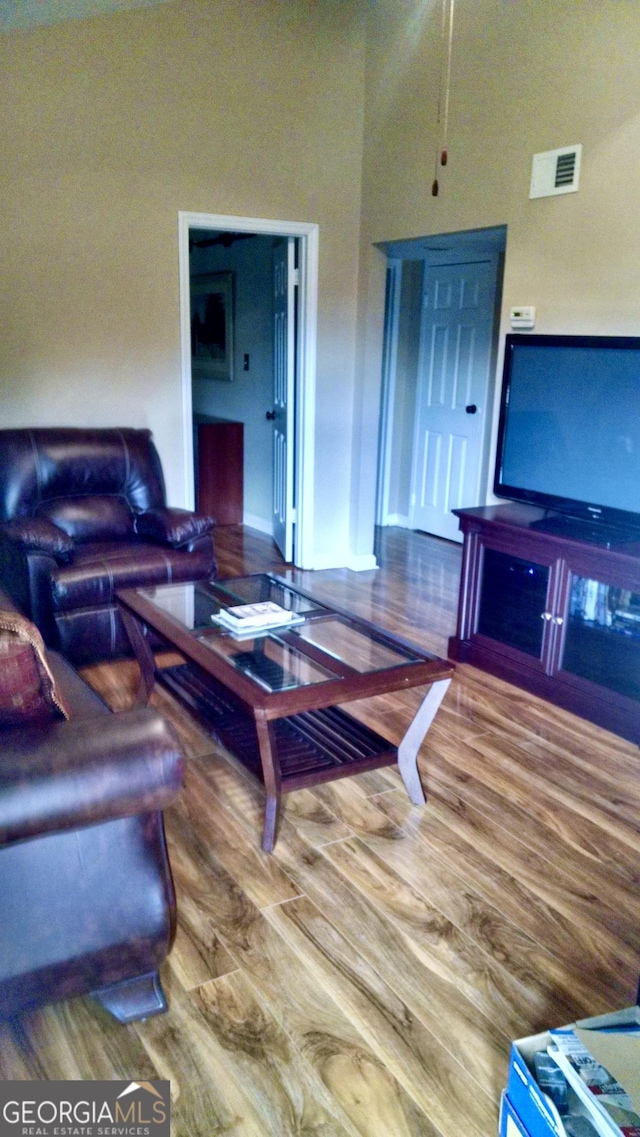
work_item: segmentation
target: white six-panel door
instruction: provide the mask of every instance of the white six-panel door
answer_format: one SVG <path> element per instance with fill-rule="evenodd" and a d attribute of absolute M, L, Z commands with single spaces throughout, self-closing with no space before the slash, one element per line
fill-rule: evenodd
<path fill-rule="evenodd" d="M 483 445 L 489 405 L 490 373 L 496 267 L 492 261 L 425 268 L 419 354 L 409 527 L 457 541 L 461 540 L 457 518 L 452 515 L 451 509 L 479 505 L 484 490 Z"/>

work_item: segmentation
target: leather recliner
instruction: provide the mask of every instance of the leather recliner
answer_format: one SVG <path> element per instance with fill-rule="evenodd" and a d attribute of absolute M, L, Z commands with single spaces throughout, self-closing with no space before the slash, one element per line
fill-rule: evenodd
<path fill-rule="evenodd" d="M 18 722 L 19 706 L 34 693 L 3 641 L 0 653 L 0 683 L 3 687 L 0 732 L 0 1018 L 56 1000 L 89 993 L 121 1022 L 147 1017 L 167 1009 L 158 971 L 171 947 L 176 925 L 175 897 L 164 834 L 162 810 L 175 799 L 181 787 L 185 763 L 174 732 L 157 712 L 145 708 L 114 715 L 61 656 L 48 652 L 45 666 L 57 699 L 54 712 Z M 16 608 L 0 589 L 0 626 L 5 628 Z"/>
<path fill-rule="evenodd" d="M 166 506 L 162 467 L 149 430 L 137 429 L 32 428 L 0 430 L 0 580 L 22 610 L 37 624 L 48 646 L 59 649 L 78 666 L 129 652 L 129 642 L 115 599 L 116 589 L 212 578 L 217 574 L 212 537 L 214 518 Z"/>

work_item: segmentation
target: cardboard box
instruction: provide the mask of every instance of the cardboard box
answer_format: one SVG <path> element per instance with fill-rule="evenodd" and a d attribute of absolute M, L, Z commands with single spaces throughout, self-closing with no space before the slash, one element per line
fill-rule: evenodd
<path fill-rule="evenodd" d="M 533 1073 L 533 1055 L 538 1050 L 546 1050 L 551 1040 L 547 1031 L 537 1035 L 517 1040 L 512 1043 L 506 1094 L 511 1107 L 528 1137 L 565 1137 L 564 1128 L 554 1105 L 538 1086 Z"/>

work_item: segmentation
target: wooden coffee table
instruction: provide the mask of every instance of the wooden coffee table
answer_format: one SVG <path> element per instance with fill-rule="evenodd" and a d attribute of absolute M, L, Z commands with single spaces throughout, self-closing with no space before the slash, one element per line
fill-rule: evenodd
<path fill-rule="evenodd" d="M 229 749 L 265 785 L 266 801 L 262 849 L 271 852 L 276 839 L 282 793 L 397 763 L 411 801 L 419 805 L 426 802 L 417 768 L 417 753 L 450 683 L 454 665 L 421 650 L 366 621 L 324 604 L 282 577 L 270 573 L 227 580 L 169 585 L 119 591 L 116 596 L 142 673 L 136 703 L 146 703 L 157 679 L 170 689 L 216 739 Z M 428 684 L 429 689 L 397 748 L 339 707 L 344 703 Z M 240 638 L 211 621 L 222 609 L 235 605 L 270 600 L 304 617 L 303 622 Z M 149 642 L 149 630 L 183 657 L 184 663 L 159 669 Z"/>

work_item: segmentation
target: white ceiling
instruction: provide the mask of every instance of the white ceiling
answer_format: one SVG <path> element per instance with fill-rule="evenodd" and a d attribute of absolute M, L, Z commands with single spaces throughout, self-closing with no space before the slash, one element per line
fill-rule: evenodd
<path fill-rule="evenodd" d="M 169 0 L 0 0 L 0 31 L 24 30 L 36 25 L 51 24 L 70 19 L 82 19 L 90 16 L 161 3 Z"/>

